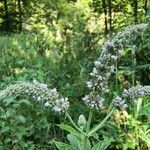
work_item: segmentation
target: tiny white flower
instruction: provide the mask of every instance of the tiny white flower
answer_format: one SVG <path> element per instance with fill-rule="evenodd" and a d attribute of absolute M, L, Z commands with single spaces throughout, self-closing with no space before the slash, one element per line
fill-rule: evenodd
<path fill-rule="evenodd" d="M 102 80 L 102 76 L 100 74 L 98 77 L 98 80 Z"/>
<path fill-rule="evenodd" d="M 88 81 L 89 82 L 86 82 L 88 88 L 92 88 L 93 87 L 92 82 Z"/>
<path fill-rule="evenodd" d="M 46 102 L 45 105 L 45 107 L 48 107 L 52 105 L 48 102 Z"/>
<path fill-rule="evenodd" d="M 40 101 L 41 99 L 41 97 L 39 97 L 38 96 L 37 101 Z"/>
<path fill-rule="evenodd" d="M 93 68 L 93 73 L 96 74 L 98 73 L 96 67 Z"/>
<path fill-rule="evenodd" d="M 117 60 L 117 57 L 113 55 L 110 57 L 114 60 Z"/>
<path fill-rule="evenodd" d="M 95 61 L 94 63 L 97 68 L 101 63 L 99 61 Z"/>
<path fill-rule="evenodd" d="M 91 71 L 90 76 L 94 76 L 96 75 L 92 72 Z"/>
<path fill-rule="evenodd" d="M 57 106 L 54 106 L 53 109 L 55 112 L 61 112 L 61 108 Z"/>

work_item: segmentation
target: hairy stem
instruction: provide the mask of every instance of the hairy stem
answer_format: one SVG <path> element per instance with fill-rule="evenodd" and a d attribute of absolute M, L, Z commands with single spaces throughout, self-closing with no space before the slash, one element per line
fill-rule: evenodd
<path fill-rule="evenodd" d="M 116 92 L 118 92 L 118 63 L 116 59 L 116 66 L 115 64 L 116 74 Z"/>
<path fill-rule="evenodd" d="M 114 107 L 102 121 L 100 124 L 99 124 L 93 129 L 88 133 L 88 136 L 92 135 L 93 133 L 97 131 L 101 128 L 103 127 L 103 126 L 113 113 L 115 109 Z"/>
<path fill-rule="evenodd" d="M 83 150 L 86 150 L 88 137 L 88 133 L 90 129 L 91 122 L 93 113 L 93 111 L 94 110 L 90 109 L 88 120 L 86 130 L 86 134 L 84 140 L 84 145 L 82 146 L 84 146 Z"/>
<path fill-rule="evenodd" d="M 66 115 L 69 120 L 75 129 L 79 132 L 85 135 L 85 134 L 75 123 L 72 119 L 68 112 L 66 110 Z"/>

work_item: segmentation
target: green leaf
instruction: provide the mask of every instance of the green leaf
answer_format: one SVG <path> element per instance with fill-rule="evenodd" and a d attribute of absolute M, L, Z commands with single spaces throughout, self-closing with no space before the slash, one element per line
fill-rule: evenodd
<path fill-rule="evenodd" d="M 12 103 L 13 101 L 14 103 L 14 98 L 8 98 L 6 99 L 5 99 L 2 101 L 6 103 L 6 106 Z"/>
<path fill-rule="evenodd" d="M 61 125 L 57 125 L 62 129 L 65 130 L 72 134 L 77 135 L 75 136 L 80 137 L 79 131 L 78 133 L 74 128 L 73 128 L 70 126 L 66 124 L 59 124 Z"/>
<path fill-rule="evenodd" d="M 72 146 L 75 150 L 82 150 L 81 143 L 81 142 L 77 137 L 72 134 L 69 134 L 68 136 L 67 134 L 67 138 Z"/>
<path fill-rule="evenodd" d="M 146 143 L 149 148 L 150 146 L 150 134 L 146 134 L 141 128 L 140 130 L 140 134 L 139 135 L 140 139 L 141 139 Z"/>
<path fill-rule="evenodd" d="M 19 126 L 18 129 L 19 133 L 23 135 L 25 135 L 27 130 L 28 129 L 22 126 Z"/>
<path fill-rule="evenodd" d="M 19 101 L 20 104 L 25 103 L 23 104 L 30 105 L 31 105 L 31 102 L 29 100 L 23 99 Z"/>
<path fill-rule="evenodd" d="M 12 117 L 14 114 L 14 110 L 10 108 L 10 110 L 9 108 L 6 112 L 6 116 L 8 117 Z"/>
<path fill-rule="evenodd" d="M 88 133 L 88 136 L 90 136 L 95 132 L 97 131 L 104 126 L 104 125 L 113 113 L 115 109 L 114 107 L 101 122 L 100 124 L 99 124 Z"/>
<path fill-rule="evenodd" d="M 149 68 L 150 66 L 150 64 L 147 64 L 143 65 L 139 65 L 135 68 L 138 69 L 142 69 Z"/>
<path fill-rule="evenodd" d="M 5 139 L 4 142 L 7 143 L 11 142 L 11 139 L 9 137 Z"/>
<path fill-rule="evenodd" d="M 10 130 L 10 127 L 6 127 L 8 126 L 5 127 L 1 129 L 1 133 L 2 133 L 6 132 Z"/>
<path fill-rule="evenodd" d="M 91 134 L 91 138 L 92 137 L 97 140 L 99 140 L 99 137 L 97 133 L 95 132 Z"/>
<path fill-rule="evenodd" d="M 108 139 L 110 138 L 105 138 L 104 140 L 99 142 L 95 145 L 94 146 L 92 149 L 93 150 L 106 150 L 113 140 L 112 138 Z"/>
<path fill-rule="evenodd" d="M 15 117 L 17 118 L 16 119 L 21 122 L 24 123 L 26 123 L 26 120 L 24 116 L 20 115 L 19 115 Z"/>
<path fill-rule="evenodd" d="M 91 144 L 88 138 L 87 143 L 87 150 L 91 150 Z"/>
<path fill-rule="evenodd" d="M 136 116 L 138 117 L 139 114 L 142 106 L 142 100 L 143 102 L 142 98 L 139 98 L 137 102 L 137 109 Z"/>
<path fill-rule="evenodd" d="M 54 140 L 53 141 L 54 143 L 59 150 L 74 150 L 71 146 L 62 142 L 58 142 Z"/>
<path fill-rule="evenodd" d="M 28 147 L 27 143 L 22 140 L 20 141 L 19 142 L 20 145 L 23 149 Z"/>
<path fill-rule="evenodd" d="M 150 104 L 147 104 L 143 106 L 140 112 L 140 115 L 145 115 L 149 116 L 150 112 Z"/>

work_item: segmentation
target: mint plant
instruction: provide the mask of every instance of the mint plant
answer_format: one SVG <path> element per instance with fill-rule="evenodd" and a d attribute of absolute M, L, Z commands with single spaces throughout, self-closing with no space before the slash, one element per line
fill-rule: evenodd
<path fill-rule="evenodd" d="M 29 98 L 37 102 L 43 106 L 46 107 L 50 108 L 56 112 L 61 113 L 59 112 L 64 112 L 69 106 L 68 98 L 60 98 L 56 88 L 49 90 L 51 89 L 48 89 L 47 85 L 43 83 L 40 83 L 35 80 L 36 81 L 30 82 L 22 82 L 12 85 L 8 86 L 6 89 L 1 91 L 0 93 L 0 97 L 3 98 L 7 98 L 13 96 L 19 97 L 22 98 Z"/>
<path fill-rule="evenodd" d="M 64 113 L 72 125 L 72 127 L 68 125 L 64 124 L 57 125 L 62 129 L 67 131 L 70 133 L 67 137 L 71 145 L 60 142 L 54 140 L 56 147 L 60 150 L 105 150 L 110 144 L 113 140 L 113 138 L 108 139 L 107 137 L 104 141 L 100 141 L 96 144 L 92 145 L 90 138 L 95 136 L 97 131 L 101 129 L 117 108 L 124 110 L 128 108 L 133 101 L 141 97 L 146 96 L 150 96 L 150 86 L 145 86 L 137 85 L 123 91 L 122 95 L 115 95 L 115 98 L 112 99 L 112 103 L 108 104 L 110 107 L 109 111 L 104 119 L 98 124 L 91 128 L 91 125 L 93 114 L 94 109 L 98 110 L 102 109 L 105 105 L 106 94 L 110 91 L 109 84 L 109 79 L 111 75 L 116 69 L 117 72 L 116 64 L 117 60 L 124 55 L 124 49 L 128 43 L 134 43 L 141 32 L 147 29 L 148 25 L 146 24 L 141 24 L 133 26 L 127 28 L 123 31 L 118 33 L 113 39 L 105 42 L 101 52 L 100 56 L 94 63 L 93 71 L 90 73 L 91 79 L 86 82 L 89 89 L 89 94 L 85 95 L 83 100 L 89 109 L 89 116 L 87 120 L 82 113 L 78 120 L 78 124 L 75 123 L 71 117 L 68 110 L 70 105 L 68 99 L 69 98 L 60 98 L 60 97 L 56 89 L 49 90 L 46 84 L 40 83 L 36 81 L 32 83 L 27 82 L 23 82 L 13 85 L 11 85 L 4 90 L 0 92 L 0 97 L 3 98 L 14 96 L 21 97 L 27 97 L 36 101 L 41 104 L 45 107 L 59 113 Z"/>

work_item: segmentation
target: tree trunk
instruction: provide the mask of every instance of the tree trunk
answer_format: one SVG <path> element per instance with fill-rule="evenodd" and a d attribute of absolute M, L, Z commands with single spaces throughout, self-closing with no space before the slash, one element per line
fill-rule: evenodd
<path fill-rule="evenodd" d="M 21 4 L 21 0 L 18 0 L 18 5 L 19 17 L 19 31 L 23 30 L 22 29 L 22 11 Z"/>
<path fill-rule="evenodd" d="M 145 16 L 147 15 L 148 7 L 147 8 L 148 2 L 149 1 L 145 0 L 144 4 Z"/>
<path fill-rule="evenodd" d="M 5 31 L 9 31 L 9 16 L 8 9 L 7 0 L 4 0 L 4 4 L 5 16 L 5 22 L 4 20 L 5 24 Z"/>
<path fill-rule="evenodd" d="M 112 28 L 112 4 L 111 6 L 112 0 L 108 0 L 108 4 L 109 12 L 109 29 L 111 32 Z"/>
<path fill-rule="evenodd" d="M 134 19 L 135 23 L 138 23 L 138 0 L 134 0 Z"/>
<path fill-rule="evenodd" d="M 102 0 L 102 4 L 104 12 L 105 18 L 105 34 L 109 33 L 108 32 L 108 24 L 107 26 L 108 23 L 107 18 L 107 14 L 106 1 L 104 0 Z"/>

